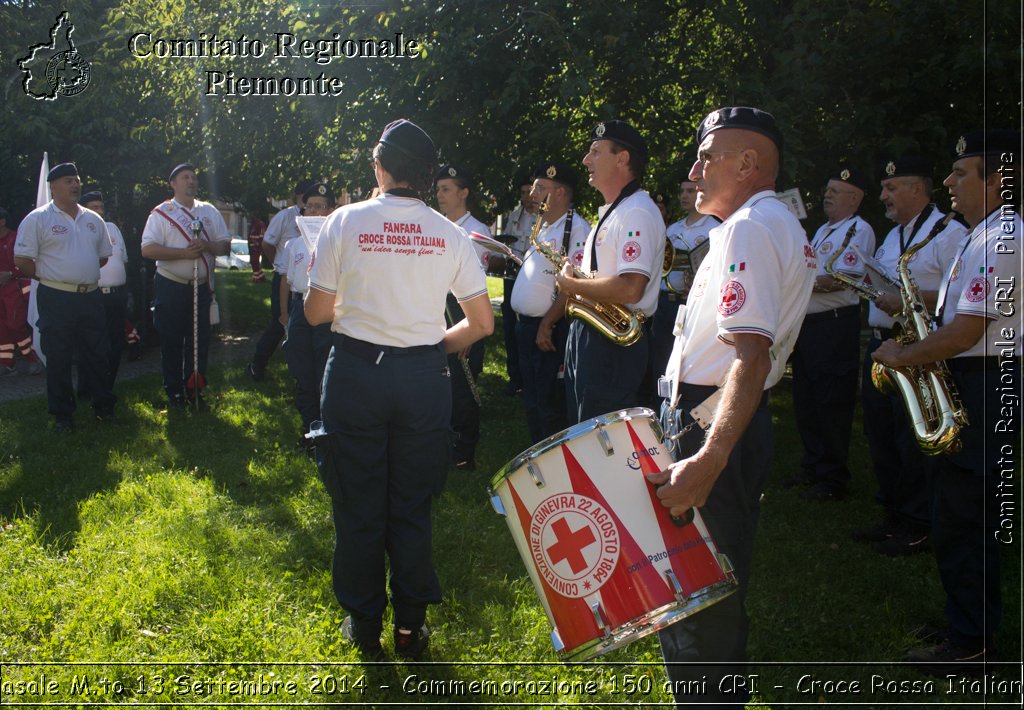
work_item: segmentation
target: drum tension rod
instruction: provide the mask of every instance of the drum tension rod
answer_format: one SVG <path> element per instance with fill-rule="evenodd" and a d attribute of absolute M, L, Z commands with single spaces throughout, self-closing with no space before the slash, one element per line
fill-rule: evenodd
<path fill-rule="evenodd" d="M 534 465 L 534 461 L 530 460 L 527 463 L 527 467 L 529 474 L 534 481 L 537 487 L 541 488 L 545 486 L 545 482 L 538 467 Z"/>
<path fill-rule="evenodd" d="M 604 638 L 611 636 L 611 631 L 604 617 L 604 615 L 599 602 L 594 602 L 591 606 L 591 610 L 598 628 L 601 630 Z"/>
<path fill-rule="evenodd" d="M 598 439 L 607 456 L 610 456 L 614 455 L 614 449 L 607 431 L 598 424 Z"/>
<path fill-rule="evenodd" d="M 677 599 L 678 600 L 683 600 L 687 597 L 677 577 L 672 569 L 667 569 L 664 573 L 667 580 Z"/>

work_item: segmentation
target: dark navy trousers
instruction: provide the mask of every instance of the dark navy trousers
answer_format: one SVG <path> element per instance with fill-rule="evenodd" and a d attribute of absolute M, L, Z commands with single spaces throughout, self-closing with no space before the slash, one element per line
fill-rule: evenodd
<path fill-rule="evenodd" d="M 859 304 L 806 315 L 792 355 L 794 415 L 804 448 L 801 466 L 808 478 L 819 485 L 835 491 L 844 491 L 852 478 L 847 464 L 858 382 L 860 317 Z"/>
<path fill-rule="evenodd" d="M 257 374 L 263 374 L 272 355 L 284 337 L 285 333 L 284 326 L 279 322 L 280 306 L 280 284 L 281 276 L 275 269 L 270 286 L 271 290 L 270 297 L 271 302 L 270 313 L 270 320 L 258 340 L 253 358 L 253 365 Z"/>
<path fill-rule="evenodd" d="M 1019 458 L 1019 415 L 1008 419 L 1001 409 L 1006 401 L 1021 402 L 1020 359 L 1008 360 L 1009 388 L 1001 379 L 998 364 L 994 358 L 971 357 L 948 360 L 956 388 L 967 411 L 970 423 L 961 433 L 962 449 L 956 454 L 938 456 L 937 472 L 933 487 L 932 541 L 946 598 L 945 610 L 952 642 L 968 648 L 990 646 L 1002 619 L 1000 547 L 1011 543 L 1018 544 L 1016 524 L 1008 530 L 1000 526 L 1003 510 L 1015 511 L 1016 472 L 1012 469 Z M 1019 411 L 1018 404 L 1008 411 Z M 1003 394 L 1015 399 L 1004 400 Z"/>
<path fill-rule="evenodd" d="M 517 390 L 523 388 L 523 378 L 516 333 L 517 314 L 512 308 L 510 301 L 515 279 L 503 279 L 503 298 L 501 306 L 503 334 L 506 350 L 506 367 L 510 386 Z"/>
<path fill-rule="evenodd" d="M 335 334 L 325 373 L 321 405 L 326 441 L 317 440 L 317 456 L 325 484 L 332 495 L 336 542 L 333 565 L 333 586 L 340 605 L 358 621 L 378 624 L 387 606 L 385 563 L 390 563 L 390 592 L 396 626 L 417 629 L 424 623 L 427 605 L 441 602 L 441 590 L 432 562 L 431 503 L 443 490 L 449 461 L 448 430 L 451 408 L 451 382 L 443 345 L 403 349 L 376 346 Z"/>
<path fill-rule="evenodd" d="M 193 356 L 193 286 L 179 283 L 165 278 L 158 273 L 154 279 L 154 298 L 153 303 L 154 325 L 160 336 L 161 363 L 165 390 L 169 396 L 185 395 L 186 383 L 194 369 Z M 209 315 L 211 298 L 208 284 L 200 284 L 198 288 L 198 368 L 205 381 L 206 376 L 210 333 Z"/>
<path fill-rule="evenodd" d="M 750 695 L 744 691 L 734 692 L 729 677 L 733 674 L 744 674 L 749 623 L 744 601 L 750 584 L 754 544 L 759 521 L 760 501 L 773 457 L 774 443 L 767 393 L 765 393 L 756 412 L 713 487 L 706 503 L 700 510 L 705 523 L 720 552 L 728 556 L 734 568 L 739 587 L 738 591 L 707 608 L 662 630 L 659 635 L 669 680 L 682 692 L 674 692 L 677 703 L 735 703 L 718 706 L 742 708 Z M 714 387 L 681 385 L 681 400 L 676 413 L 683 425 L 692 422 L 688 412 L 714 391 Z M 704 441 L 704 430 L 695 426 L 679 443 L 677 461 L 698 451 Z M 707 693 L 702 695 L 684 691 L 694 687 L 686 681 L 700 681 L 705 675 Z M 687 662 L 721 662 L 723 665 L 692 665 Z M 724 691 L 719 689 L 725 677 Z"/>
<path fill-rule="evenodd" d="M 639 388 L 648 367 L 649 336 L 645 329 L 636 343 L 627 347 L 616 345 L 589 325 L 574 319 L 570 325 L 565 358 L 565 378 L 567 415 L 571 425 L 600 415 L 625 408 L 639 406 Z"/>
<path fill-rule="evenodd" d="M 80 378 L 91 384 L 96 383 L 92 391 L 92 407 L 97 414 L 104 415 L 112 412 L 116 399 L 109 387 L 109 347 L 105 327 L 103 300 L 98 289 L 87 293 L 66 292 L 40 284 L 37 291 L 38 321 L 41 348 L 46 360 L 46 378 L 48 411 L 58 420 L 70 421 L 76 408 L 75 390 L 72 380 L 72 369 L 77 351 Z"/>
<path fill-rule="evenodd" d="M 284 347 L 285 355 L 289 371 L 296 381 L 295 405 L 300 413 L 303 424 L 303 433 L 308 432 L 313 421 L 321 420 L 320 409 L 321 385 L 332 343 L 331 323 L 327 323 L 312 327 L 305 318 L 303 308 L 304 304 L 301 295 L 293 295 L 288 326 L 288 337 Z"/>
<path fill-rule="evenodd" d="M 452 412 L 450 425 L 453 432 L 453 454 L 455 461 L 474 459 L 476 447 L 480 438 L 480 406 L 474 398 L 465 370 L 456 353 L 447 355 L 447 360 L 451 373 L 451 388 L 452 392 L 451 405 Z M 483 372 L 484 352 L 484 340 L 476 341 L 470 348 L 468 358 L 469 369 L 475 383 Z M 464 314 L 455 297 L 449 293 L 446 302 L 446 308 L 453 324 L 458 322 L 463 318 Z"/>
<path fill-rule="evenodd" d="M 873 337 L 869 343 L 863 365 L 861 390 L 864 427 L 872 463 L 879 487 L 877 496 L 885 511 L 886 517 L 905 526 L 924 531 L 929 527 L 931 500 L 930 486 L 935 467 L 934 459 L 922 453 L 911 430 L 902 397 L 898 394 L 884 395 L 871 382 L 872 353 L 879 347 L 882 341 Z"/>
<path fill-rule="evenodd" d="M 518 315 L 515 331 L 523 389 L 522 395 L 531 442 L 535 443 L 568 427 L 565 404 L 565 388 L 558 376 L 564 362 L 564 355 L 569 326 L 565 318 L 560 319 L 554 326 L 552 340 L 556 347 L 556 352 L 543 352 L 536 346 L 536 337 L 542 318 Z"/>

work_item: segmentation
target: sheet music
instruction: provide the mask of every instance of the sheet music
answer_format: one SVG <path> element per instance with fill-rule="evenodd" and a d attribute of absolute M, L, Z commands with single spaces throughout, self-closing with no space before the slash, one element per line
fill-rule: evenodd
<path fill-rule="evenodd" d="M 300 232 L 310 254 L 315 249 L 320 231 L 327 218 L 324 216 L 300 216 L 295 219 Z"/>
<path fill-rule="evenodd" d="M 902 289 L 897 279 L 890 275 L 886 268 L 876 259 L 861 252 L 858 246 L 854 244 L 850 247 L 859 255 L 865 265 L 866 274 L 870 280 L 870 285 L 877 290 L 884 294 L 893 296 L 897 298 L 901 298 Z"/>

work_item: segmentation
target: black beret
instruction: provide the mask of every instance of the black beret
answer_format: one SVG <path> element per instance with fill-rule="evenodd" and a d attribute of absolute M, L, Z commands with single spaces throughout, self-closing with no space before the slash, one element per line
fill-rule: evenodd
<path fill-rule="evenodd" d="M 55 166 L 48 172 L 47 178 L 47 182 L 51 182 L 64 177 L 79 175 L 77 168 L 74 163 L 63 163 Z"/>
<path fill-rule="evenodd" d="M 174 179 L 179 173 L 188 170 L 193 172 L 197 172 L 195 168 L 192 164 L 186 162 L 178 165 L 172 170 L 168 179 L 170 181 Z"/>
<path fill-rule="evenodd" d="M 436 164 L 437 154 L 433 141 L 420 127 L 406 119 L 399 119 L 386 125 L 378 142 L 395 148 L 409 157 L 430 164 Z"/>
<path fill-rule="evenodd" d="M 954 160 L 966 157 L 979 156 L 994 154 L 1011 153 L 1017 155 L 1021 150 L 1021 132 L 1010 129 L 988 129 L 971 131 L 960 136 L 954 145 L 952 151 Z"/>
<path fill-rule="evenodd" d="M 533 172 L 533 178 L 540 178 L 549 179 L 567 185 L 572 188 L 576 188 L 579 178 L 578 173 L 570 167 L 563 163 L 552 161 L 548 161 L 537 166 Z"/>
<path fill-rule="evenodd" d="M 742 129 L 756 132 L 766 136 L 775 144 L 781 156 L 783 149 L 783 137 L 777 126 L 773 115 L 760 109 L 752 107 L 727 107 L 713 111 L 706 116 L 699 126 L 696 139 L 698 147 L 707 135 L 715 131 L 723 129 Z"/>
<path fill-rule="evenodd" d="M 514 175 L 513 187 L 518 188 L 527 185 L 531 185 L 535 176 L 527 169 L 523 169 Z"/>
<path fill-rule="evenodd" d="M 313 183 L 303 192 L 302 199 L 305 201 L 314 196 L 321 196 L 326 198 L 330 202 L 334 202 L 335 196 L 329 185 L 322 183 Z"/>
<path fill-rule="evenodd" d="M 311 187 L 318 183 L 316 181 L 307 178 L 298 181 L 295 186 L 293 190 L 293 194 L 299 194 L 304 196 L 307 190 Z"/>
<path fill-rule="evenodd" d="M 657 204 L 664 205 L 666 201 L 665 195 L 658 193 L 654 195 L 654 202 Z"/>
<path fill-rule="evenodd" d="M 883 181 L 891 178 L 900 177 L 917 177 L 932 178 L 934 173 L 933 164 L 928 159 L 917 156 L 906 156 L 900 158 L 889 160 L 883 168 L 881 179 Z"/>
<path fill-rule="evenodd" d="M 442 179 L 453 179 L 462 181 L 463 184 L 468 185 L 472 183 L 472 176 L 466 169 L 450 164 L 444 164 L 437 172 L 434 179 L 435 183 Z"/>
<path fill-rule="evenodd" d="M 610 140 L 621 145 L 630 151 L 637 153 L 638 157 L 646 159 L 648 155 L 647 143 L 638 131 L 626 122 L 617 119 L 598 123 L 592 130 L 590 136 L 592 142 L 599 140 Z"/>
<path fill-rule="evenodd" d="M 830 175 L 829 179 L 843 182 L 858 188 L 866 193 L 869 186 L 867 178 L 864 174 L 855 168 L 845 165 L 841 165 L 834 173 Z"/>
<path fill-rule="evenodd" d="M 79 200 L 79 204 L 84 205 L 90 202 L 105 202 L 101 192 L 97 190 L 92 190 L 82 194 Z"/>

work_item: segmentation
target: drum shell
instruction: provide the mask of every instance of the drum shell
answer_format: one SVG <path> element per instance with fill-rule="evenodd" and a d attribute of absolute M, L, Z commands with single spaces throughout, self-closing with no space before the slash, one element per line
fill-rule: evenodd
<path fill-rule="evenodd" d="M 499 500 L 512 536 L 555 632 L 552 637 L 563 660 L 585 660 L 625 645 L 699 610 L 735 591 L 736 585 L 727 560 L 719 554 L 697 510 L 691 525 L 676 526 L 644 475 L 667 468 L 672 461 L 661 441 L 662 435 L 653 411 L 637 408 L 604 415 L 561 432 L 517 456 L 491 480 L 493 493 Z"/>

